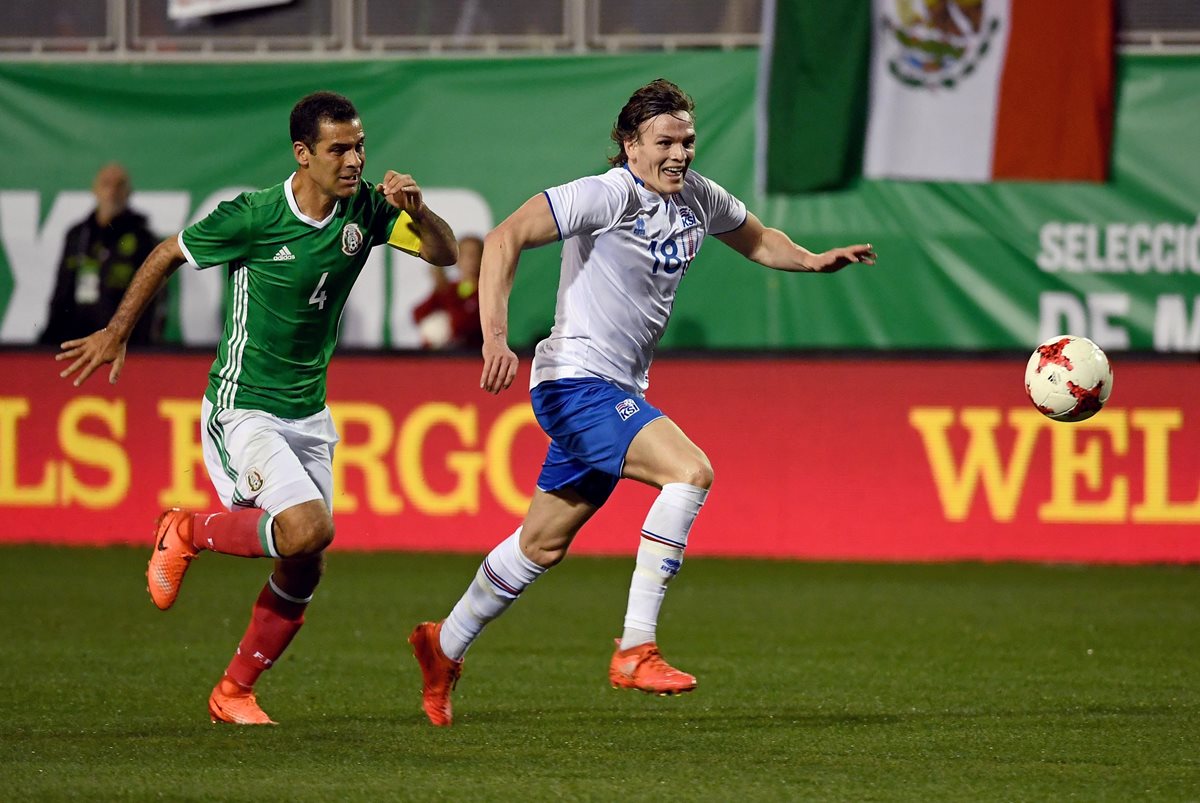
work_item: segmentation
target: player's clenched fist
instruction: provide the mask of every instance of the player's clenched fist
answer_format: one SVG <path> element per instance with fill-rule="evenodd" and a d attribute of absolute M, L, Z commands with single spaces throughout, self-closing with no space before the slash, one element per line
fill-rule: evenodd
<path fill-rule="evenodd" d="M 419 186 L 411 175 L 398 173 L 389 169 L 385 174 L 383 181 L 376 185 L 375 190 L 384 195 L 389 204 L 414 216 L 420 215 L 424 206 L 422 192 Z"/>

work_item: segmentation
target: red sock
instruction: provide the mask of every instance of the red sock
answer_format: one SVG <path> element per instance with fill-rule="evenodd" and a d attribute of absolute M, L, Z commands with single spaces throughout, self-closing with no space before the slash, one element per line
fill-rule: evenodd
<path fill-rule="evenodd" d="M 304 612 L 308 603 L 298 603 L 285 600 L 276 593 L 269 582 L 261 591 L 253 607 L 251 621 L 226 671 L 227 675 L 243 687 L 251 688 L 262 672 L 269 668 L 280 657 L 304 622 Z"/>
<path fill-rule="evenodd" d="M 192 535 L 193 546 L 225 554 L 248 557 L 278 557 L 275 548 L 270 515 L 260 509 L 247 509 L 234 512 L 205 514 L 196 514 L 193 524 Z"/>

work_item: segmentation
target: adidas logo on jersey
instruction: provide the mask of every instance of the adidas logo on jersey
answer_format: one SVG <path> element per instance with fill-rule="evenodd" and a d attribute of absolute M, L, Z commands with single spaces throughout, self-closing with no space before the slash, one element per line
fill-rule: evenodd
<path fill-rule="evenodd" d="M 289 261 L 297 259 L 294 255 L 285 244 L 273 257 L 273 261 Z"/>

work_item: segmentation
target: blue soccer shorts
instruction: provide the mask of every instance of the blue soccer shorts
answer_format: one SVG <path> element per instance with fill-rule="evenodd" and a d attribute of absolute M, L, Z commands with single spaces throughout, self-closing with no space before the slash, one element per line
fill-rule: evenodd
<path fill-rule="evenodd" d="M 645 399 L 598 378 L 570 378 L 541 382 L 530 391 L 532 407 L 539 424 L 552 440 L 536 486 L 544 492 L 572 488 L 588 502 L 598 507 L 606 502 L 620 478 L 629 445 L 642 427 L 665 414 Z"/>

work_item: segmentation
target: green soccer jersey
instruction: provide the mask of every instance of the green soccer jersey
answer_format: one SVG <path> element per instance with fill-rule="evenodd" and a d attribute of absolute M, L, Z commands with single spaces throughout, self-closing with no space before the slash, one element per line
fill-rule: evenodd
<path fill-rule="evenodd" d="M 178 238 L 187 261 L 200 268 L 228 263 L 229 302 L 217 355 L 210 371 L 206 397 L 219 408 L 262 410 L 284 418 L 300 418 L 320 412 L 325 405 L 327 367 L 336 343 L 339 321 L 346 301 L 372 247 L 386 242 L 415 255 L 421 246 L 408 213 L 400 213 L 364 181 L 351 198 L 339 200 L 328 218 L 318 221 L 303 215 L 296 202 L 289 179 L 278 186 L 239 195 L 235 200 L 220 203 L 211 214 L 184 230 Z"/>

